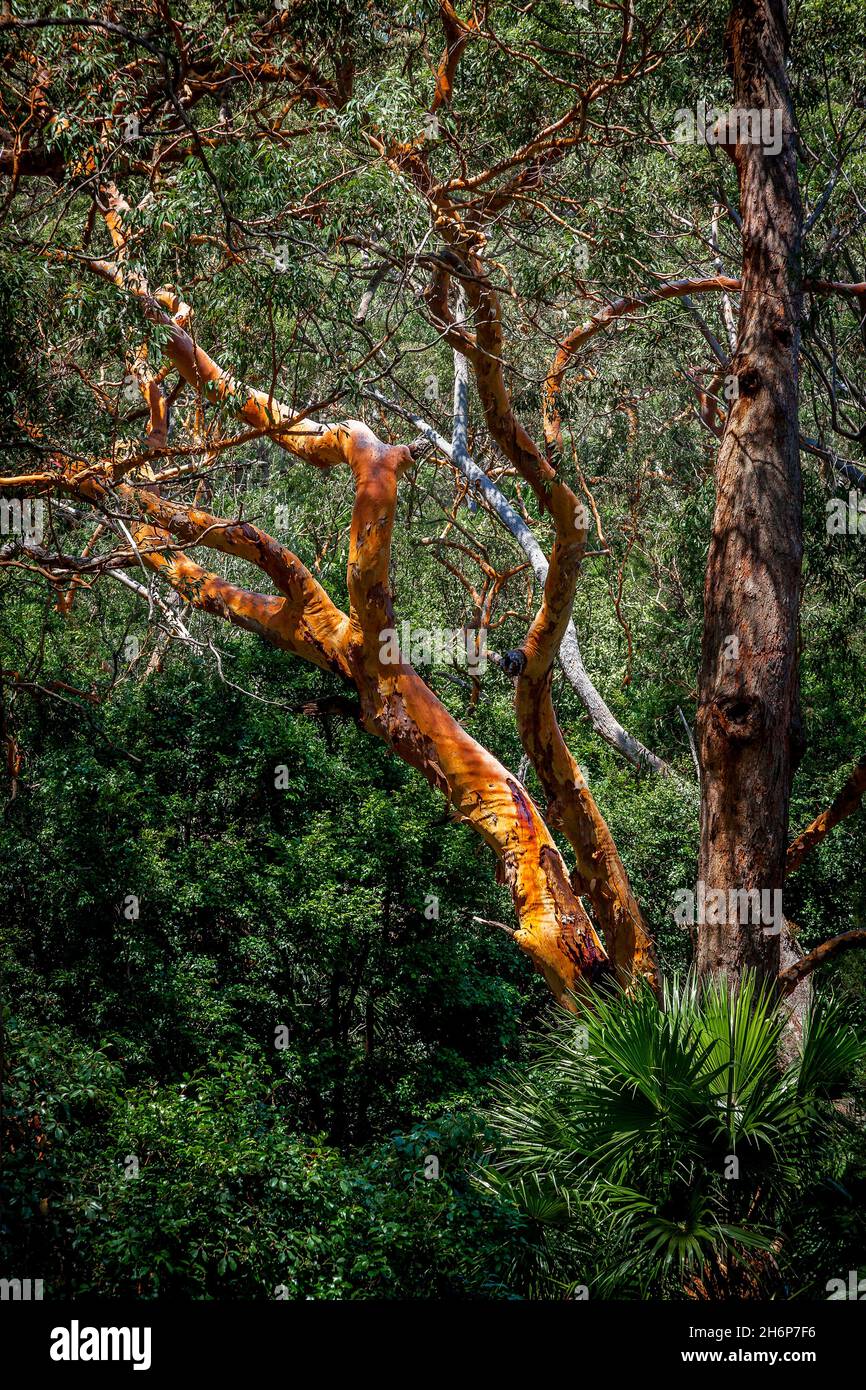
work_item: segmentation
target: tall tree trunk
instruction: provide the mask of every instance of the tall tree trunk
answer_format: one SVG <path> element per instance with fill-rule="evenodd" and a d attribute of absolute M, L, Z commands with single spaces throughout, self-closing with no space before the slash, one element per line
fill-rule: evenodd
<path fill-rule="evenodd" d="M 736 164 L 740 189 L 743 249 L 742 294 L 736 350 L 731 369 L 738 381 L 719 455 L 716 478 L 716 505 L 706 575 L 702 667 L 697 725 L 703 778 L 699 875 L 707 891 L 723 890 L 728 910 L 707 913 L 722 920 L 698 925 L 698 964 L 701 972 L 722 971 L 735 978 L 748 965 L 773 978 L 779 969 L 780 931 L 739 905 L 731 912 L 730 890 L 781 891 L 784 880 L 791 779 L 802 749 L 797 648 L 802 544 L 801 484 L 798 445 L 798 357 L 802 294 L 800 258 L 802 216 L 796 164 L 794 120 L 785 63 L 788 41 L 786 0 L 735 0 L 727 26 L 739 127 L 734 139 L 729 121 L 726 148 Z M 772 114 L 772 133 L 781 121 L 781 149 L 745 138 L 744 120 L 749 112 Z"/>

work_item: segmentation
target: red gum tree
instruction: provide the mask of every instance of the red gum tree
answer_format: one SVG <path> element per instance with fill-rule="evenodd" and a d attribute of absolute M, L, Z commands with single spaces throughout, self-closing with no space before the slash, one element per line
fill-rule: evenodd
<path fill-rule="evenodd" d="M 110 530 L 118 502 L 129 518 L 129 549 L 113 555 L 114 568 L 147 567 L 186 603 L 336 675 L 355 691 L 361 725 L 439 790 L 495 854 L 515 908 L 514 940 L 566 1005 L 581 985 L 608 977 L 660 986 L 655 950 L 618 849 L 562 733 L 553 704 L 553 668 L 569 624 L 588 532 L 589 510 L 564 478 L 560 399 L 564 380 L 590 341 L 616 319 L 632 319 L 655 302 L 718 293 L 742 295 L 732 372 L 740 389 L 724 424 L 716 477 L 717 500 L 708 565 L 698 727 L 702 781 L 701 878 L 720 889 L 781 887 L 784 878 L 789 794 L 798 751 L 797 628 L 801 539 L 797 381 L 801 223 L 793 119 L 785 67 L 787 9 L 782 0 L 735 0 L 728 30 L 737 105 L 784 112 L 782 150 L 776 157 L 748 142 L 729 149 L 739 177 L 743 228 L 743 272 L 668 281 L 606 305 L 557 341 L 542 388 L 543 440 L 535 440 L 515 411 L 508 382 L 502 294 L 489 253 L 487 227 L 503 210 L 537 196 L 543 175 L 586 139 L 594 111 L 613 94 L 656 70 L 674 45 L 655 47 L 653 30 L 624 3 L 617 52 L 600 76 L 572 87 L 570 106 L 519 147 L 481 171 L 436 181 L 423 138 L 396 143 L 367 119 L 361 132 L 372 153 L 426 205 L 437 241 L 423 298 L 429 320 L 470 370 L 489 437 L 553 525 L 553 543 L 538 611 L 521 646 L 502 660 L 514 683 L 519 738 L 550 804 L 543 815 L 521 781 L 466 732 L 406 660 L 386 660 L 382 635 L 397 625 L 389 569 L 399 484 L 414 459 L 412 447 L 382 440 L 361 420 L 320 423 L 224 371 L 190 332 L 190 310 L 170 288 L 153 290 L 129 263 L 129 207 L 122 191 L 103 174 L 104 149 L 97 145 L 70 169 L 53 146 L 24 127 L 4 133 L 0 164 L 17 190 L 22 179 L 72 179 L 112 241 L 112 255 L 100 258 L 44 246 L 39 253 L 86 271 L 138 306 L 144 321 L 161 329 L 163 361 L 154 369 L 141 348 L 129 356 L 148 417 L 146 455 L 169 459 L 166 371 L 175 371 L 200 404 L 229 406 L 252 438 L 265 437 L 313 468 L 348 470 L 354 489 L 347 572 L 348 612 L 340 610 L 300 559 L 260 527 L 165 497 L 141 455 L 90 461 L 53 454 L 41 470 L 7 477 L 3 485 L 84 501 Z M 293 106 L 339 111 L 352 93 L 352 59 L 336 54 L 332 82 L 298 49 L 290 61 L 270 61 L 267 46 L 289 21 L 280 13 L 262 23 L 256 61 L 233 65 L 185 45 L 182 28 L 172 30 L 179 57 L 105 20 L 1 20 L 18 37 L 50 24 L 99 30 L 141 50 L 165 70 L 149 96 L 181 121 L 160 161 L 208 157 L 188 114 L 197 101 L 237 82 L 289 84 Z M 698 967 L 732 975 L 752 964 L 790 991 L 820 960 L 857 942 L 842 938 L 781 973 L 778 941 L 757 925 L 700 928 Z M 445 45 L 433 76 L 432 118 L 453 105 L 461 56 L 470 44 L 490 36 L 486 6 L 465 19 L 446 0 L 439 6 Z M 255 566 L 276 592 L 262 593 L 222 578 L 189 553 L 211 550 Z M 790 850 L 789 871 L 862 796 L 861 779 Z M 814 280 L 805 289 L 866 300 L 866 284 Z M 34 54 L 30 109 L 45 129 L 44 76 Z M 48 574 L 68 571 L 67 558 L 30 548 Z M 576 861 L 570 875 L 549 826 L 561 827 Z M 725 662 L 725 640 L 733 634 L 740 643 L 738 663 Z M 721 429 L 705 392 L 701 412 L 714 430 Z M 279 126 L 260 137 L 284 139 Z"/>

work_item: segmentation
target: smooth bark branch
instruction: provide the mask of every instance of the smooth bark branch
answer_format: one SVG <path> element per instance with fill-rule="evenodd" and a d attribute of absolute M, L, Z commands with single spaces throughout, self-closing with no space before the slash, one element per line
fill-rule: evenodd
<path fill-rule="evenodd" d="M 860 758 L 850 775 L 829 807 L 818 816 L 788 847 L 786 872 L 789 876 L 795 872 L 811 852 L 837 824 L 858 809 L 866 792 L 866 754 Z"/>
<path fill-rule="evenodd" d="M 647 289 L 638 295 L 622 297 L 605 306 L 569 332 L 562 340 L 544 388 L 545 408 L 552 419 L 559 412 L 555 399 L 561 390 L 566 370 L 572 365 L 577 354 L 599 333 L 621 318 L 631 316 L 655 304 L 672 299 L 689 300 L 691 296 L 722 292 L 723 303 L 728 303 L 728 294 L 742 291 L 743 281 L 720 274 L 713 276 L 667 281 Z M 803 292 L 822 294 L 835 294 L 857 298 L 866 294 L 866 282 L 859 283 L 817 279 L 803 281 Z M 723 353 L 715 354 L 723 361 L 728 361 Z"/>
<path fill-rule="evenodd" d="M 516 710 L 522 741 L 550 801 L 548 820 L 560 824 L 576 855 L 576 887 L 589 897 L 621 982 L 628 985 L 634 976 L 644 976 L 658 993 L 660 983 L 654 949 L 613 838 L 563 737 L 552 702 L 552 669 L 572 607 L 576 574 L 587 536 L 584 529 L 570 543 L 572 553 L 558 537 L 554 544 L 541 607 L 532 626 L 517 663 Z"/>
<path fill-rule="evenodd" d="M 734 0 L 728 28 L 737 111 L 771 111 L 782 130 L 782 148 L 776 156 L 744 137 L 727 146 L 739 176 L 743 242 L 742 292 L 736 351 L 731 365 L 739 390 L 730 410 L 716 470 L 716 503 L 704 590 L 705 611 L 697 730 L 703 781 L 699 875 L 708 890 L 780 890 L 784 881 L 790 783 L 801 749 L 797 643 L 802 545 L 802 518 L 798 420 L 798 358 L 802 295 L 800 276 L 801 210 L 795 151 L 796 137 L 786 65 L 788 40 L 786 0 Z M 779 972 L 779 937 L 756 922 L 704 924 L 698 935 L 698 967 L 701 972 L 720 971 L 735 979 L 747 965 L 774 979 Z"/>
<path fill-rule="evenodd" d="M 794 992 L 799 984 L 804 980 L 819 966 L 838 955 L 850 950 L 866 946 L 866 929 L 857 929 L 842 934 L 825 942 L 781 972 L 778 978 L 783 994 L 788 995 Z"/>
<path fill-rule="evenodd" d="M 162 575 L 188 604 L 256 634 L 271 644 L 301 655 L 306 655 L 302 643 L 297 642 L 292 625 L 286 621 L 286 605 L 284 599 L 247 590 L 233 584 L 205 570 L 180 551 L 166 549 L 166 533 L 156 528 L 138 527 L 136 537 L 144 563 L 155 572 Z"/>
<path fill-rule="evenodd" d="M 645 977 L 657 992 L 660 984 L 654 949 L 613 838 L 563 737 L 552 701 L 552 670 L 571 616 L 578 573 L 586 543 L 589 513 L 570 491 L 571 525 L 567 528 L 557 519 L 563 514 L 558 506 L 551 507 L 557 525 L 540 608 L 524 644 L 517 669 L 516 708 L 521 739 L 551 802 L 550 816 L 561 825 L 575 853 L 578 887 L 588 894 L 606 939 L 608 952 L 623 983 L 628 984 L 634 975 Z M 561 427 L 556 409 L 544 413 L 549 466 L 556 468 L 561 458 Z M 561 485 L 557 482 L 550 489 L 554 497 Z"/>
<path fill-rule="evenodd" d="M 131 523 L 138 550 L 130 564 L 142 564 L 163 576 L 190 604 L 238 625 L 322 668 L 347 678 L 351 675 L 343 647 L 349 619 L 341 613 L 299 559 L 252 523 L 223 521 L 195 507 L 187 507 L 125 483 L 113 488 L 93 470 L 62 466 L 50 479 L 53 488 L 99 506 L 123 504 L 141 520 Z M 234 585 L 203 569 L 174 547 L 179 540 L 184 546 L 204 546 L 250 562 L 269 576 L 280 591 L 280 596 L 262 594 Z"/>
<path fill-rule="evenodd" d="M 268 603 L 269 629 L 280 639 L 276 643 L 318 666 L 345 677 L 350 673 L 342 645 L 349 620 L 332 602 L 324 590 L 296 556 L 258 527 L 246 522 L 225 522 L 195 507 L 184 507 L 147 491 L 135 490 L 123 484 L 118 490 L 119 495 L 141 511 L 154 528 L 154 536 L 170 537 L 192 546 L 202 545 L 249 562 L 267 574 L 283 597 Z M 184 573 L 183 565 L 168 573 L 160 561 L 152 566 L 161 569 L 170 582 Z"/>
<path fill-rule="evenodd" d="M 151 296 L 144 285 L 131 285 L 146 314 L 170 327 L 165 354 L 189 383 L 202 389 L 206 400 L 224 400 L 247 422 L 268 432 L 285 447 L 318 466 L 348 465 L 356 479 L 348 573 L 351 612 L 345 621 L 298 561 L 261 532 L 243 523 L 221 522 L 193 508 L 180 508 L 149 492 L 137 498 L 150 523 L 139 530 L 148 566 L 158 571 L 194 606 L 255 632 L 264 639 L 349 676 L 359 692 L 362 724 L 448 797 L 459 813 L 495 851 L 512 895 L 519 924 L 514 936 L 547 981 L 556 997 L 566 1004 L 581 981 L 591 983 L 612 969 L 606 953 L 571 883 L 563 860 L 543 819 L 522 785 L 462 728 L 408 664 L 383 658 L 383 633 L 394 624 L 388 570 L 398 479 L 413 458 L 407 447 L 384 444 L 359 420 L 330 425 L 298 419 L 286 408 L 233 380 L 160 306 L 165 302 L 174 316 L 179 308 L 170 295 Z M 168 534 L 248 559 L 298 599 L 253 594 L 202 570 L 188 556 L 165 546 Z M 96 500 L 105 490 L 92 471 L 78 483 L 79 494 Z M 124 277 L 118 267 L 103 263 L 97 273 L 122 287 Z M 334 646 L 323 649 L 323 636 Z"/>
<path fill-rule="evenodd" d="M 434 95 L 430 110 L 435 113 L 442 105 L 451 103 L 453 92 L 453 83 L 462 53 L 473 32 L 477 29 L 476 21 L 472 18 L 466 23 L 460 20 L 450 0 L 440 0 L 439 6 L 440 18 L 445 36 L 446 44 L 437 69 Z"/>
<path fill-rule="evenodd" d="M 347 455 L 355 480 L 348 574 L 352 621 L 347 641 L 347 654 L 361 701 L 362 723 L 441 790 L 498 855 L 518 912 L 519 926 L 515 936 L 563 1002 L 580 978 L 591 981 L 609 968 L 602 946 L 572 887 L 549 830 L 523 787 L 485 750 L 470 737 L 407 663 L 396 658 L 386 639 L 396 631 L 388 576 L 399 476 L 413 461 L 408 448 L 384 445 L 368 430 L 363 438 L 354 437 Z"/>
<path fill-rule="evenodd" d="M 548 575 L 548 561 L 532 530 L 485 471 L 469 455 L 457 450 L 424 419 L 370 386 L 365 393 L 411 423 L 447 458 L 456 466 L 474 490 L 483 495 L 494 516 L 509 531 L 527 557 L 539 584 L 543 589 Z M 570 616 L 562 638 L 558 658 L 563 671 L 587 710 L 593 729 L 638 770 L 651 770 L 661 775 L 672 775 L 671 767 L 622 727 L 591 680 L 583 662 L 574 622 Z"/>
<path fill-rule="evenodd" d="M 515 660 L 517 724 L 522 743 L 576 853 L 580 889 L 588 894 L 608 944 L 608 951 L 622 979 L 629 981 L 634 971 L 647 976 L 656 987 L 658 980 L 653 951 L 626 873 L 607 826 L 562 735 L 552 702 L 552 669 L 571 618 L 576 585 L 587 536 L 588 510 L 557 474 L 557 458 L 544 457 L 514 414 L 503 371 L 501 309 L 477 256 L 472 258 L 473 278 L 462 286 L 473 313 L 475 332 L 465 351 L 472 365 L 488 429 L 504 453 L 515 465 L 553 519 L 555 536 L 540 609 L 521 652 L 511 654 Z M 463 338 L 465 330 L 451 320 L 447 310 L 447 292 L 440 286 L 434 303 L 441 318 Z"/>

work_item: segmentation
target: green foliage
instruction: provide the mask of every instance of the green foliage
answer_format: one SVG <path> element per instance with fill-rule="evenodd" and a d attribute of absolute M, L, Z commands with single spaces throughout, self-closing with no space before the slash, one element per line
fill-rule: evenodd
<path fill-rule="evenodd" d="M 503 936 L 472 923 L 473 914 L 496 919 L 509 910 L 483 848 L 468 831 L 451 825 L 434 793 L 353 728 L 334 728 L 328 745 L 318 722 L 248 701 L 196 668 L 177 667 L 117 700 L 96 725 L 101 738 L 62 720 L 32 729 L 27 791 L 14 802 L 0 832 L 6 867 L 2 891 L 7 989 L 25 1015 L 43 1028 L 71 1027 L 93 1047 L 109 1036 L 131 1079 L 178 1076 L 221 1054 L 243 1050 L 271 1075 L 293 1124 L 325 1132 L 336 1142 L 358 1141 L 406 1123 L 431 1101 L 478 1086 L 505 1053 L 516 1054 L 522 1019 L 547 1006 L 543 987 Z M 277 768 L 285 768 L 287 785 L 275 788 Z M 283 699 L 292 691 L 280 673 Z"/>
<path fill-rule="evenodd" d="M 344 1156 L 319 1135 L 292 1136 L 278 1092 L 248 1055 L 222 1057 L 176 1084 L 127 1087 L 120 1066 L 66 1035 L 56 1040 L 13 1021 L 8 1025 L 3 1139 L 10 1155 L 1 1178 L 0 1258 L 4 1267 L 35 1271 L 30 1277 L 45 1277 L 46 1298 L 90 1293 L 102 1296 L 297 1299 L 465 1296 L 478 1286 L 480 1251 L 497 1259 L 478 1198 L 467 1187 L 463 1171 L 477 1131 L 471 1118 L 451 1117 L 371 1147 L 356 1159 Z M 441 1167 L 437 1178 L 425 1177 L 425 1158 L 432 1153 Z"/>
<path fill-rule="evenodd" d="M 512 1272 L 517 1285 L 536 1295 L 584 1284 L 594 1296 L 737 1297 L 756 1293 L 816 1295 L 846 1261 L 862 1261 L 866 1228 L 862 1220 L 863 1137 L 836 1105 L 866 1057 L 866 1047 L 844 1023 L 843 1009 L 826 994 L 812 1008 L 797 1057 L 779 1069 L 785 1022 L 769 993 L 747 976 L 737 991 L 722 979 L 708 983 L 700 994 L 692 980 L 667 985 L 663 1010 L 645 987 L 632 998 L 615 994 L 553 1027 L 532 1069 L 501 1084 L 489 1120 L 498 1137 L 492 1158 L 479 1177 L 482 1188 L 521 1215 L 534 1237 L 533 1260 L 524 1253 Z M 824 1241 L 804 1260 L 800 1232 L 822 1210 Z"/>
<path fill-rule="evenodd" d="M 645 998 L 605 1002 L 587 1019 L 588 1053 L 562 1020 L 537 1065 L 509 1086 L 496 1112 L 499 1152 L 481 1189 L 465 1176 L 490 1140 L 484 1104 L 504 1066 L 526 1068 L 525 1039 L 550 1010 L 545 988 L 504 934 L 473 920 L 514 921 L 487 851 L 423 782 L 349 722 L 300 715 L 305 702 L 345 693 L 337 680 L 200 613 L 183 612 L 193 646 L 163 642 L 159 613 L 107 574 L 89 578 L 64 618 L 42 570 L 16 561 L 3 571 L 0 643 L 3 736 L 22 759 L 0 821 L 0 967 L 9 1017 L 4 1040 L 0 1260 L 64 1293 L 255 1297 L 577 1297 L 582 1289 L 681 1294 L 690 1278 L 723 1295 L 746 1273 L 764 1287 L 822 1297 L 827 1277 L 863 1263 L 863 1137 L 825 1098 L 859 1062 L 848 1028 L 866 1029 L 866 961 L 850 954 L 824 971 L 840 1003 L 818 1000 L 801 1061 L 780 1076 L 772 1063 L 779 1030 L 761 998 L 672 989 L 664 1015 Z M 52 450 L 90 463 L 142 448 L 143 410 L 123 394 L 132 351 L 158 362 L 167 332 L 80 260 L 112 253 L 83 162 L 97 143 L 100 178 L 116 180 L 129 204 L 126 269 L 190 297 L 195 335 L 226 371 L 300 409 L 320 402 L 322 418 L 363 417 L 385 438 L 409 442 L 416 427 L 370 400 L 371 386 L 450 436 L 453 360 L 422 293 L 440 242 L 424 197 L 381 148 L 423 138 L 431 185 L 488 171 L 558 120 L 616 62 L 623 17 L 618 7 L 557 0 L 492 7 L 464 52 L 435 140 L 423 133 L 443 37 L 437 0 L 395 4 L 180 0 L 169 7 L 206 78 L 176 85 L 187 126 L 160 99 L 178 49 L 154 0 L 125 0 L 110 11 L 133 37 L 50 26 L 2 36 L 5 125 L 70 162 L 64 177 L 15 180 L 0 220 L 0 442 L 7 476 L 44 467 Z M 694 726 L 717 437 L 699 422 L 694 389 L 717 373 L 706 334 L 728 343 L 721 300 L 659 303 L 595 337 L 563 381 L 564 477 L 590 487 L 601 525 L 584 561 L 574 611 L 585 667 L 621 723 L 674 767 L 674 779 L 635 775 L 599 738 L 563 673 L 553 678 L 560 722 L 617 843 L 669 977 L 689 966 L 692 942 L 671 916 L 672 894 L 695 880 L 699 802 L 686 729 Z M 563 333 L 612 300 L 670 278 L 739 266 L 737 221 L 723 212 L 711 246 L 712 208 L 737 205 L 736 170 L 716 150 L 668 144 L 677 109 L 732 100 L 724 43 L 726 0 L 632 8 L 631 65 L 648 21 L 661 58 L 638 82 L 617 83 L 589 108 L 585 139 L 532 163 L 518 199 L 496 206 L 503 178 L 490 179 L 486 254 L 502 303 L 504 376 L 522 427 L 542 442 L 541 385 Z M 825 459 L 804 451 L 803 713 L 808 745 L 794 784 L 790 825 L 797 831 L 830 801 L 865 742 L 862 538 L 827 537 L 826 500 L 848 489 Z M 255 520 L 295 552 L 344 609 L 352 498 L 349 470 L 308 470 L 268 439 L 237 436 L 231 412 L 183 391 L 173 399 L 171 445 L 202 470 L 163 483 L 163 496 L 190 502 L 200 484 L 215 515 Z M 862 0 L 802 0 L 790 52 L 807 213 L 837 179 L 803 247 L 806 275 L 863 278 Z M 476 602 L 430 541 L 458 535 L 508 579 L 493 614 L 492 652 L 519 647 L 538 602 L 513 541 L 433 450 L 420 455 L 401 484 L 390 573 L 398 618 L 428 630 L 475 622 Z M 863 417 L 847 394 L 848 435 L 838 439 L 815 357 L 829 343 L 842 381 L 862 382 L 862 329 L 850 298 L 808 296 L 804 318 L 801 433 L 865 466 Z M 866 919 L 862 811 L 841 824 L 784 888 L 804 948 Z M 515 772 L 522 759 L 507 679 L 492 662 L 475 693 L 459 669 L 420 672 L 462 725 Z M 553 528 L 493 445 L 474 390 L 470 391 L 469 446 L 549 552 Z M 63 553 L 80 554 L 94 526 L 46 499 L 47 532 Z M 241 560 L 207 551 L 207 566 L 245 587 L 268 583 Z M 266 57 L 285 77 L 258 84 L 263 25 L 272 30 Z M 310 93 L 352 79 L 330 107 Z M 739 1184 L 722 1178 L 726 1153 L 742 1160 Z M 131 146 L 117 132 L 124 115 L 141 117 Z M 301 54 L 316 67 L 310 83 L 290 75 Z M 68 17 L 74 7 L 44 0 L 42 15 Z M 363 323 L 358 301 L 383 272 Z M 423 1177 L 427 1156 L 439 1157 L 440 1179 Z"/>

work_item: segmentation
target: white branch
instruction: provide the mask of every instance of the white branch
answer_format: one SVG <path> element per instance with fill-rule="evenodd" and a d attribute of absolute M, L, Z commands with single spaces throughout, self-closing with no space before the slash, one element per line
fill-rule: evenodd
<path fill-rule="evenodd" d="M 366 387 L 364 393 L 412 423 L 426 439 L 457 467 L 473 488 L 484 497 L 492 512 L 518 543 L 528 559 L 539 584 L 543 587 L 548 573 L 548 561 L 531 529 L 511 505 L 497 486 L 466 452 L 457 450 L 426 421 L 388 398 L 374 387 Z M 648 768 L 661 775 L 671 775 L 673 769 L 621 726 L 593 684 L 583 664 L 574 622 L 570 620 L 559 651 L 559 664 L 587 710 L 594 730 L 634 766 L 641 770 Z"/>

